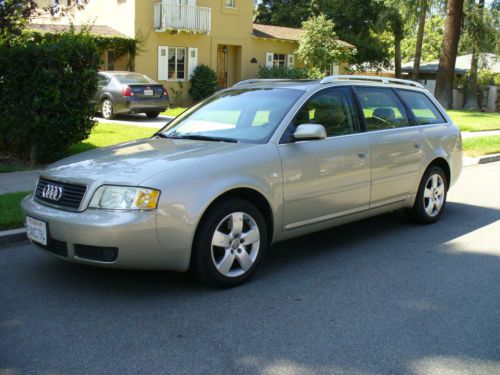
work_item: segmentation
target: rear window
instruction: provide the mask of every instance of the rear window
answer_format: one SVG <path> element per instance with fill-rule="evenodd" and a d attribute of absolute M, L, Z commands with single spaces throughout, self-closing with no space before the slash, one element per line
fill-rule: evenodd
<path fill-rule="evenodd" d="M 415 119 L 417 125 L 422 125 L 444 123 L 446 121 L 438 110 L 432 102 L 424 93 L 406 90 L 397 90 L 400 97 L 405 103 L 413 115 Z"/>
<path fill-rule="evenodd" d="M 156 82 L 154 81 L 148 77 L 140 74 L 132 73 L 127 73 L 125 74 L 114 74 L 114 75 L 118 80 L 121 84 L 153 84 Z"/>

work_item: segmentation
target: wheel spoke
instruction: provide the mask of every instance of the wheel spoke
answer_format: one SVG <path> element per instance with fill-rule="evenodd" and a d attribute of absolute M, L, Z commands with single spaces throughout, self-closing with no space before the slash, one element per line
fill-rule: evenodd
<path fill-rule="evenodd" d="M 438 184 L 438 177 L 435 173 L 432 177 L 432 188 L 437 188 Z"/>
<path fill-rule="evenodd" d="M 231 238 L 230 236 L 219 231 L 215 231 L 212 241 L 212 245 L 225 248 L 230 248 Z"/>
<path fill-rule="evenodd" d="M 240 212 L 236 212 L 231 215 L 232 225 L 232 234 L 235 235 L 239 235 L 242 233 L 243 225 L 243 214 Z"/>
<path fill-rule="evenodd" d="M 253 228 L 251 229 L 242 235 L 242 242 L 246 245 L 248 245 L 260 240 L 260 235 L 257 228 Z"/>
<path fill-rule="evenodd" d="M 425 210 L 429 216 L 433 216 L 434 205 L 434 201 L 431 199 L 430 198 L 428 204 L 425 208 Z"/>
<path fill-rule="evenodd" d="M 219 271 L 220 272 L 225 275 L 229 272 L 234 262 L 235 257 L 236 256 L 230 252 L 232 251 L 226 251 L 226 252 L 223 258 L 216 266 Z"/>
<path fill-rule="evenodd" d="M 241 252 L 236 253 L 236 257 L 241 267 L 244 271 L 246 271 L 252 266 L 253 262 L 249 255 L 246 251 L 245 249 L 241 249 Z"/>
<path fill-rule="evenodd" d="M 425 188 L 424 193 L 424 197 L 427 198 L 432 199 L 432 192 L 429 188 Z"/>
<path fill-rule="evenodd" d="M 437 188 L 437 190 L 441 197 L 444 193 L 444 184 L 440 184 Z"/>

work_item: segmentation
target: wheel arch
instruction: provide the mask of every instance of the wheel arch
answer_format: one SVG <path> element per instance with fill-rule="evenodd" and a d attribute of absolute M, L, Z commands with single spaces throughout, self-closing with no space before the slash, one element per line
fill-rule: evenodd
<path fill-rule="evenodd" d="M 252 188 L 246 187 L 237 187 L 223 193 L 218 196 L 207 206 L 198 222 L 196 229 L 193 244 L 196 239 L 200 226 L 203 222 L 209 211 L 224 199 L 233 198 L 238 198 L 243 199 L 254 205 L 261 213 L 264 218 L 268 232 L 267 230 L 268 245 L 272 242 L 274 231 L 274 215 L 270 203 L 262 193 Z"/>
<path fill-rule="evenodd" d="M 447 180 L 447 185 L 446 183 L 447 190 L 449 189 L 451 181 L 451 171 L 450 167 L 448 163 L 445 159 L 441 157 L 437 157 L 431 161 L 424 172 L 424 174 L 430 168 L 434 166 L 440 167 L 444 172 Z"/>

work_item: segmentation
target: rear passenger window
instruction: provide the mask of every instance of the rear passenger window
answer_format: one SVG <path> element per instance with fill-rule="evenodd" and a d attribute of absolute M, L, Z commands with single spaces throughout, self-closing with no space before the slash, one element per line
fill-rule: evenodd
<path fill-rule="evenodd" d="M 320 124 L 324 126 L 328 137 L 350 134 L 357 132 L 357 126 L 354 108 L 350 95 L 347 89 L 343 88 L 335 88 L 333 89 L 325 89 L 315 94 L 312 98 L 308 100 L 294 118 L 292 124 L 296 127 L 302 124 Z"/>
<path fill-rule="evenodd" d="M 414 91 L 404 90 L 397 90 L 397 91 L 401 98 L 405 103 L 412 113 L 415 119 L 417 125 L 421 125 L 442 123 L 446 122 L 446 121 L 429 98 L 423 93 Z"/>
<path fill-rule="evenodd" d="M 366 87 L 354 86 L 355 91 L 359 99 L 363 112 L 366 121 L 367 131 L 383 130 L 408 126 L 409 124 L 404 107 L 392 90 L 386 88 Z"/>

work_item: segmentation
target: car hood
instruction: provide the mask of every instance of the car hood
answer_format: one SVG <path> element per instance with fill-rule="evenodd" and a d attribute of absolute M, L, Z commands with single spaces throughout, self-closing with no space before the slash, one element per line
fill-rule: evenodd
<path fill-rule="evenodd" d="M 88 185 L 99 184 L 139 185 L 146 180 L 165 171 L 198 161 L 202 158 L 218 155 L 229 154 L 247 148 L 255 147 L 260 145 L 253 144 L 218 142 L 191 140 L 169 139 L 156 137 L 129 142 L 86 152 L 66 158 L 52 164 L 42 173 L 43 177 L 70 182 L 83 183 Z"/>

